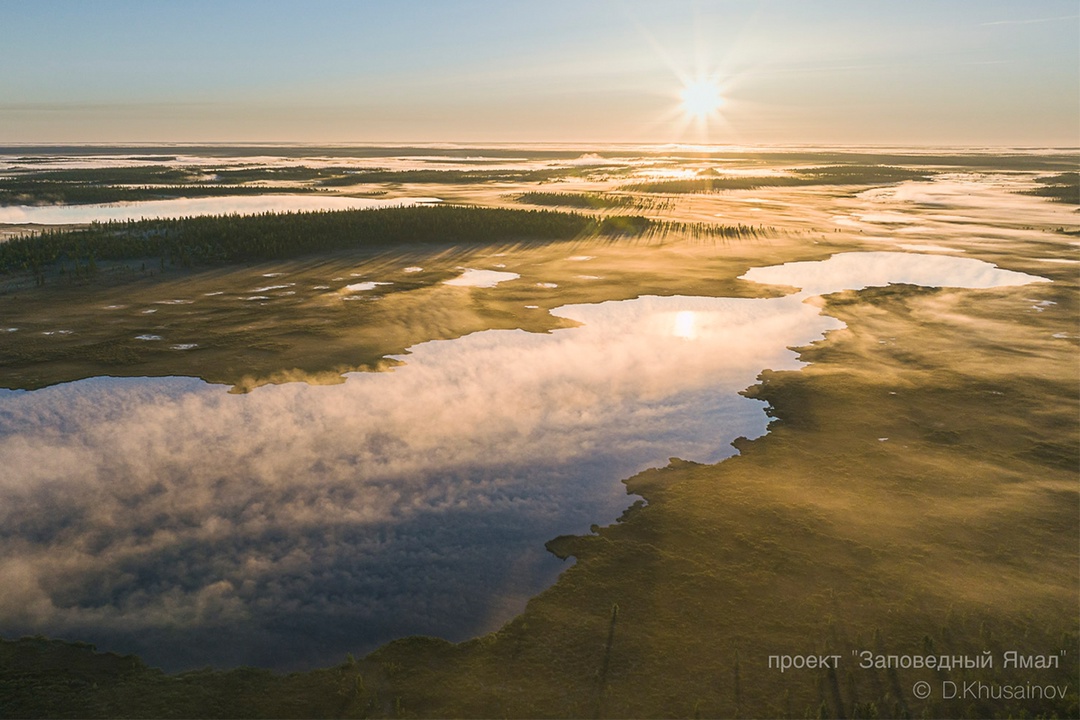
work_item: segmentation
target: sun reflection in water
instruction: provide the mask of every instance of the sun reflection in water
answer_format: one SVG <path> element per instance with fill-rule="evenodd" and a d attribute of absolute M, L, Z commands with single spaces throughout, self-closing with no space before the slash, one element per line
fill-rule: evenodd
<path fill-rule="evenodd" d="M 676 313 L 673 333 L 676 337 L 680 337 L 686 339 L 694 339 L 697 333 L 695 328 L 696 318 L 696 313 L 692 311 L 681 311 Z"/>

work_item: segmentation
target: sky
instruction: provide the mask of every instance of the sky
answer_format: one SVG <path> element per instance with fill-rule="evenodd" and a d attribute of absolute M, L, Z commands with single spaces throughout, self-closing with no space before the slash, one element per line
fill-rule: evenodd
<path fill-rule="evenodd" d="M 0 143 L 52 142 L 545 143 L 648 143 L 1080 146 L 1080 5 L 1074 0 L 907 0 L 728 1 L 524 0 L 267 1 L 139 0 L 0 0 Z M 706 78 L 720 90 L 721 106 L 702 119 L 688 118 L 680 106 L 680 89 L 695 78 Z"/>

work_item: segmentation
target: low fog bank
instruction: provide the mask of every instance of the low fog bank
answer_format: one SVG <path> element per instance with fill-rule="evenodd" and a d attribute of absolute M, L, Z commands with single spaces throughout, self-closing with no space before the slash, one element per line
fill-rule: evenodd
<path fill-rule="evenodd" d="M 438 202 L 438 198 L 400 198 L 388 199 L 267 193 L 263 195 L 187 198 L 89 205 L 68 205 L 16 206 L 0 207 L 0 223 L 21 224 L 81 224 L 94 222 L 127 221 L 209 215 L 254 215 L 271 212 L 298 212 L 331 211 L 395 207 Z"/>

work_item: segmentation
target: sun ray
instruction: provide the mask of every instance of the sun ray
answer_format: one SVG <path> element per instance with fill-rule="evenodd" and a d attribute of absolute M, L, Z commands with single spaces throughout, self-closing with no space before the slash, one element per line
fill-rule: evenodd
<path fill-rule="evenodd" d="M 738 101 L 731 96 L 754 70 L 754 54 L 742 51 L 749 41 L 746 36 L 751 32 L 759 11 L 754 13 L 741 24 L 734 41 L 719 46 L 710 42 L 704 31 L 704 25 L 695 6 L 690 58 L 679 56 L 657 38 L 654 32 L 630 11 L 625 11 L 625 19 L 635 27 L 643 41 L 677 81 L 678 92 L 667 91 L 664 96 L 674 100 L 670 108 L 643 123 L 642 136 L 652 136 L 659 132 L 678 142 L 710 143 L 722 139 L 726 142 L 741 142 L 743 133 L 732 123 L 735 116 L 744 115 L 749 106 L 745 100 Z"/>

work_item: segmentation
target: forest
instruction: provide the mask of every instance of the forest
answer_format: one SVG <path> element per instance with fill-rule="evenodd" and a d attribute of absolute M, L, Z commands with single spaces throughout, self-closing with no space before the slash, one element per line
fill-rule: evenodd
<path fill-rule="evenodd" d="M 93 269 L 98 262 L 161 258 L 163 264 L 186 267 L 289 258 L 321 252 L 416 243 L 481 244 L 507 240 L 536 241 L 558 240 L 593 235 L 639 235 L 652 231 L 674 230 L 725 237 L 753 237 L 760 229 L 745 225 L 723 226 L 657 222 L 642 216 L 619 215 L 596 218 L 581 214 L 548 210 L 522 210 L 439 205 L 360 210 L 295 213 L 267 213 L 251 216 L 228 215 L 98 223 L 79 229 L 46 230 L 39 234 L 15 238 L 0 245 L 0 272 L 32 272 L 42 285 L 46 266 L 70 262 Z"/>
<path fill-rule="evenodd" d="M 1080 205 L 1080 172 L 1067 172 L 1054 175 L 1036 178 L 1039 186 L 1023 193 L 1025 194 L 1048 198 L 1054 201 Z"/>
<path fill-rule="evenodd" d="M 82 229 L 47 230 L 38 235 L 16 238 L 0 245 L 0 272 L 37 271 L 52 263 L 163 258 L 166 263 L 187 266 L 285 258 L 313 253 L 377 245 L 438 242 L 479 243 L 500 239 L 562 239 L 615 226 L 582 215 L 544 211 L 485 209 L 451 206 L 298 213 L 267 213 L 251 216 L 234 215 L 97 223 Z"/>
<path fill-rule="evenodd" d="M 520 194 L 515 198 L 518 202 L 542 206 L 569 207 L 591 210 L 599 210 L 620 208 L 655 209 L 670 207 L 670 201 L 607 193 L 583 192 L 584 193 L 531 191 Z"/>

